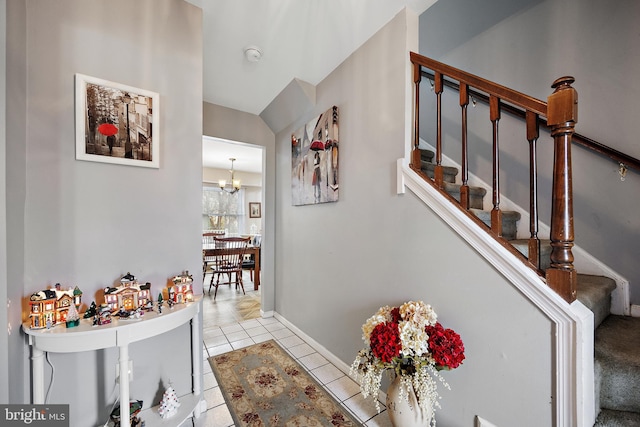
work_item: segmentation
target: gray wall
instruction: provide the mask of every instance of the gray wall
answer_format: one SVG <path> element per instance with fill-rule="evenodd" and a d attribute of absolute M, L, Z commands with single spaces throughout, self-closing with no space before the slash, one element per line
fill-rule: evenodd
<path fill-rule="evenodd" d="M 202 43 L 201 10 L 181 0 L 102 1 L 64 0 L 53 2 L 43 0 L 8 1 L 8 30 L 7 99 L 16 107 L 9 110 L 7 136 L 7 173 L 8 277 L 12 293 L 19 295 L 16 306 L 31 293 L 59 282 L 66 286 L 79 285 L 85 304 L 102 298 L 101 290 L 129 271 L 143 281 L 149 281 L 156 296 L 172 276 L 188 269 L 197 275 L 200 270 L 201 143 L 202 115 Z M 74 73 L 81 73 L 160 93 L 159 124 L 153 133 L 160 138 L 160 169 L 152 169 L 75 160 L 74 125 Z M 116 349 L 78 354 L 51 354 L 57 372 L 49 403 L 71 403 L 71 425 L 95 425 L 105 421 L 116 394 L 115 371 Z M 181 395 L 190 391 L 190 340 L 186 325 L 160 337 L 137 343 L 129 349 L 135 372 L 130 396 L 145 400 L 145 407 L 157 403 L 169 379 Z M 20 355 L 11 361 L 11 399 L 18 402 L 30 400 L 28 383 L 28 346 L 11 336 L 11 352 Z"/>
<path fill-rule="evenodd" d="M 640 73 L 640 57 L 636 54 L 640 39 L 637 27 L 640 20 L 640 3 L 633 0 L 622 0 L 613 4 L 597 0 L 522 0 L 510 2 L 491 0 L 474 1 L 453 0 L 437 2 L 420 17 L 420 53 L 543 100 L 552 92 L 550 85 L 558 76 L 571 75 L 577 79 L 574 85 L 580 95 L 577 132 L 639 159 L 640 151 L 634 124 L 637 120 L 636 104 L 640 94 L 640 86 L 634 83 Z M 630 171 L 622 183 L 617 172 L 618 165 L 573 145 L 573 170 L 575 243 L 631 281 L 631 303 L 640 305 L 640 265 L 637 261 L 640 237 L 640 200 L 637 196 L 640 183 L 640 173 Z M 508 196 L 524 207 L 528 207 L 527 143 L 522 129 L 515 133 L 507 126 L 501 133 L 501 165 L 505 170 L 502 180 Z M 490 183 L 490 135 L 476 128 L 470 135 L 471 151 L 470 166 Z M 540 220 L 549 225 L 551 178 L 547 175 L 540 178 Z M 445 151 L 454 158 L 459 158 L 459 127 L 445 129 Z M 549 174 L 552 160 L 551 143 L 541 137 L 539 161 L 541 174 Z M 490 129 L 488 118 L 469 107 L 470 119 Z M 425 140 L 435 141 L 434 131 L 423 128 Z M 450 105 L 457 105 L 457 98 L 452 98 Z"/>
<path fill-rule="evenodd" d="M 7 104 L 11 106 L 6 112 L 7 123 L 6 132 L 6 217 L 7 272 L 6 279 L 7 302 L 12 301 L 7 310 L 8 321 L 12 326 L 13 333 L 8 337 L 8 358 L 10 362 L 8 368 L 9 401 L 13 403 L 25 402 L 24 395 L 29 390 L 25 388 L 25 370 L 28 365 L 25 338 L 18 332 L 22 319 L 22 300 L 25 295 L 24 286 L 24 230 L 25 216 L 24 201 L 26 190 L 26 101 L 26 3 L 10 0 L 7 4 L 7 21 L 6 94 Z"/>
<path fill-rule="evenodd" d="M 501 426 L 530 426 L 551 425 L 551 409 L 549 398 L 552 392 L 551 355 L 552 328 L 549 321 L 526 301 L 509 283 L 412 193 L 397 195 L 395 189 L 396 160 L 404 155 L 404 118 L 406 70 L 409 49 L 416 49 L 418 17 L 403 11 L 352 55 L 316 87 L 316 110 L 277 134 L 276 179 L 278 191 L 276 195 L 276 310 L 347 364 L 352 362 L 358 350 L 363 347 L 361 325 L 382 305 L 397 305 L 412 298 L 432 304 L 444 325 L 457 329 L 465 342 L 467 359 L 460 369 L 443 374 L 453 390 L 442 390 L 442 407 L 437 416 L 441 425 L 472 426 L 475 414 Z M 303 124 L 333 105 L 340 108 L 340 200 L 336 203 L 305 206 L 291 206 L 291 180 L 290 135 Z M 492 394 L 485 393 L 490 383 Z"/>
<path fill-rule="evenodd" d="M 6 215 L 0 215 L 0 307 L 6 307 L 7 301 L 7 274 Z M 8 340 L 8 336 L 3 333 L 0 336 L 0 378 L 0 402 L 8 402 L 9 398 L 8 389 L 9 368 L 8 361 L 8 355 L 9 349 Z M 6 0 L 0 0 L 0 75 L 6 76 Z M 6 212 L 6 154 L 0 161 L 0 212 Z M 0 129 L 6 129 L 6 78 L 0 81 Z M 0 132 L 0 153 L 6 153 L 6 132 Z M 6 316 L 0 316 L 0 331 L 7 330 L 9 319 L 8 312 Z"/>

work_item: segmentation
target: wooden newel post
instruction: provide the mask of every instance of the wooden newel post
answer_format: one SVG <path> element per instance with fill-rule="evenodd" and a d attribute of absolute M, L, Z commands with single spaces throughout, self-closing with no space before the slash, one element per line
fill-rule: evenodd
<path fill-rule="evenodd" d="M 573 265 L 574 258 L 572 252 L 574 244 L 573 203 L 572 186 L 571 143 L 577 119 L 577 108 L 578 98 L 577 91 L 570 85 L 576 80 L 572 77 L 566 76 L 556 80 L 551 87 L 556 90 L 548 98 L 547 122 L 551 129 L 551 134 L 554 139 L 554 158 L 552 200 L 551 235 L 551 262 L 550 267 L 546 272 L 546 279 L 549 286 L 568 302 L 573 302 L 577 296 L 577 273 Z"/>

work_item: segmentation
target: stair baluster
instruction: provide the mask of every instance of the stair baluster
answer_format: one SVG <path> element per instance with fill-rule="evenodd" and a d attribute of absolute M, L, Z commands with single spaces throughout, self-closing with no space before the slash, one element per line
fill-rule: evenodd
<path fill-rule="evenodd" d="M 538 237 L 538 231 L 539 223 L 538 212 L 537 165 L 537 141 L 539 137 L 539 127 L 538 120 L 539 116 L 531 111 L 526 111 L 526 127 L 527 139 L 529 143 L 530 177 L 530 236 L 528 244 L 528 259 L 536 268 L 540 269 L 540 241 Z"/>
<path fill-rule="evenodd" d="M 490 97 L 490 117 L 493 127 L 493 182 L 492 186 L 493 190 L 493 196 L 492 198 L 493 208 L 491 212 L 491 228 L 498 236 L 502 236 L 502 214 L 499 207 L 500 201 L 499 156 L 499 139 L 498 134 L 499 128 L 498 123 L 500 119 L 500 99 L 492 94 Z"/>
<path fill-rule="evenodd" d="M 468 210 L 469 208 L 469 197 L 468 174 L 468 156 L 467 137 L 468 133 L 467 116 L 467 109 L 469 102 L 468 89 L 468 85 L 461 83 L 459 88 L 460 92 L 460 102 L 462 118 L 462 127 L 461 142 L 462 147 L 461 176 L 460 203 L 463 209 Z"/>
<path fill-rule="evenodd" d="M 421 160 L 419 148 L 419 128 L 420 121 L 419 117 L 420 105 L 420 85 L 422 78 L 422 68 L 420 64 L 414 62 L 413 65 L 414 87 L 414 123 L 413 146 L 411 161 L 411 167 L 419 171 L 421 167 Z"/>
<path fill-rule="evenodd" d="M 442 103 L 443 81 L 442 73 L 436 72 L 434 80 L 434 91 L 437 97 L 437 123 L 436 152 L 436 165 L 434 171 L 434 180 L 439 189 L 443 189 L 444 185 L 444 178 L 443 180 L 444 173 L 442 165 Z"/>

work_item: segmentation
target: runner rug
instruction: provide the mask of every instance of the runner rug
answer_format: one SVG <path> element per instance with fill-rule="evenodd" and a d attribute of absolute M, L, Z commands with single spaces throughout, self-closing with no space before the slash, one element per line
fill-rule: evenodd
<path fill-rule="evenodd" d="M 211 366 L 232 416 L 236 427 L 247 426 L 281 427 L 316 426 L 341 427 L 353 427 L 361 425 L 293 359 L 274 340 L 262 343 L 209 358 L 209 362 Z"/>

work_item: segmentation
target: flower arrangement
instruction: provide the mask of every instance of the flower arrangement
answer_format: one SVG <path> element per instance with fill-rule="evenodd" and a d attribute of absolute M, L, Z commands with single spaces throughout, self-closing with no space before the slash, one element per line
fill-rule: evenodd
<path fill-rule="evenodd" d="M 407 399 L 409 391 L 413 389 L 421 408 L 434 413 L 436 407 L 440 407 L 436 379 L 442 382 L 445 387 L 450 388 L 438 371 L 456 369 L 465 359 L 463 342 L 458 334 L 451 329 L 445 329 L 437 320 L 437 315 L 431 306 L 420 301 L 409 301 L 397 307 L 382 306 L 375 315 L 368 319 L 362 327 L 364 343 L 368 346 L 359 352 L 351 367 L 351 373 L 360 378 L 360 390 L 364 397 L 373 396 L 379 413 L 380 407 L 377 399 L 383 372 L 388 370 L 400 378 L 400 392 L 401 398 Z"/>

